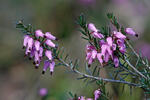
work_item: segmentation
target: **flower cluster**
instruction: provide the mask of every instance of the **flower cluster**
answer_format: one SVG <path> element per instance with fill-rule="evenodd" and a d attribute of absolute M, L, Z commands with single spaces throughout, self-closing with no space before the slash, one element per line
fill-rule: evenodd
<path fill-rule="evenodd" d="M 45 34 L 40 30 L 36 30 L 34 34 L 29 34 L 24 36 L 23 48 L 26 48 L 25 55 L 25 56 L 29 56 L 30 61 L 32 59 L 34 60 L 33 63 L 35 66 L 35 68 L 38 68 L 44 56 L 48 57 L 46 58 L 48 59 L 44 61 L 43 73 L 42 71 L 43 75 L 48 68 L 49 66 L 51 75 L 54 70 L 55 64 L 55 63 L 53 58 L 51 49 L 54 48 L 56 48 L 56 45 L 51 41 L 53 40 L 57 40 L 55 36 L 53 36 L 50 32 L 46 32 Z"/>
<path fill-rule="evenodd" d="M 101 93 L 100 89 L 98 89 L 94 91 L 94 99 L 92 98 L 87 98 L 83 96 L 78 97 L 78 100 L 98 100 L 101 95 Z"/>
<path fill-rule="evenodd" d="M 123 54 L 126 52 L 126 48 L 125 39 L 127 38 L 126 35 L 123 34 L 119 31 L 120 32 L 116 31 L 111 32 L 109 36 L 106 36 L 99 32 L 101 31 L 97 29 L 94 24 L 90 23 L 88 25 L 88 29 L 90 32 L 90 34 L 94 37 L 92 38 L 97 38 L 99 41 L 98 46 L 99 44 L 99 48 L 96 48 L 95 46 L 91 44 L 87 44 L 86 49 L 86 60 L 88 60 L 88 63 L 89 65 L 92 64 L 95 59 L 99 59 L 98 60 L 102 66 L 110 60 L 112 60 L 116 68 L 117 67 L 119 66 L 119 55 L 120 53 Z M 138 36 L 134 31 L 132 28 L 126 28 L 125 31 L 126 33 L 131 35 Z"/>

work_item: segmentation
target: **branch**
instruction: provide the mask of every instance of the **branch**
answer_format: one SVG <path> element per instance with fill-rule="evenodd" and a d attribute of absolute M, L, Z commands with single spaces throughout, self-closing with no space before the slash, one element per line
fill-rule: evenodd
<path fill-rule="evenodd" d="M 142 77 L 146 79 L 148 78 L 146 77 L 133 66 L 126 58 L 125 56 L 125 60 L 132 69 Z"/>
<path fill-rule="evenodd" d="M 139 86 L 141 85 L 133 83 L 125 81 L 116 80 L 104 78 L 92 76 L 81 72 L 76 69 L 73 69 L 74 72 L 88 78 L 99 80 L 100 80 L 108 82 L 120 83 L 127 84 L 131 86 L 141 87 Z M 64 66 L 68 67 L 72 70 L 69 64 L 62 60 L 63 59 L 56 58 L 57 60 L 61 62 Z"/>
<path fill-rule="evenodd" d="M 139 59 L 140 57 L 138 53 L 137 53 L 128 41 L 126 41 L 126 42 L 130 48 Z M 147 66 L 150 71 L 150 66 L 147 64 L 146 63 L 142 58 L 142 63 L 146 66 Z"/>

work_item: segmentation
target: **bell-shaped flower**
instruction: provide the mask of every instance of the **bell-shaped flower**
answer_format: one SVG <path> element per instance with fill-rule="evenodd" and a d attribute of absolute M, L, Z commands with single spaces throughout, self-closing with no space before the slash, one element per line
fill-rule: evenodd
<path fill-rule="evenodd" d="M 94 60 L 95 58 L 96 60 L 97 52 L 94 46 L 90 45 L 87 45 L 86 48 L 86 60 L 88 60 L 88 64 L 91 65 Z"/>
<path fill-rule="evenodd" d="M 115 51 L 117 46 L 115 43 L 113 43 L 112 48 L 113 51 Z"/>
<path fill-rule="evenodd" d="M 39 54 L 40 60 L 42 58 L 43 54 L 43 47 L 40 47 L 39 50 Z"/>
<path fill-rule="evenodd" d="M 29 47 L 27 47 L 25 53 L 26 57 L 31 51 L 29 49 Z"/>
<path fill-rule="evenodd" d="M 126 39 L 126 36 L 124 35 L 120 32 L 114 31 L 113 33 L 116 38 L 121 39 Z"/>
<path fill-rule="evenodd" d="M 88 26 L 89 31 L 90 30 L 92 35 L 96 38 L 101 38 L 99 39 L 103 38 L 104 38 L 104 37 L 95 26 L 93 23 L 89 23 Z"/>
<path fill-rule="evenodd" d="M 56 47 L 56 46 L 51 40 L 47 39 L 45 42 L 48 46 L 52 47 Z"/>
<path fill-rule="evenodd" d="M 32 49 L 34 42 L 33 38 L 30 37 L 28 40 L 28 46 L 29 50 L 33 50 Z"/>
<path fill-rule="evenodd" d="M 25 35 L 24 37 L 23 48 L 27 47 L 28 41 L 28 39 L 31 37 L 29 35 Z"/>
<path fill-rule="evenodd" d="M 106 40 L 108 45 L 111 46 L 113 45 L 113 42 L 112 37 L 107 37 L 107 39 Z"/>
<path fill-rule="evenodd" d="M 89 23 L 88 25 L 88 29 L 91 31 L 96 32 L 98 32 L 98 30 L 93 23 Z"/>
<path fill-rule="evenodd" d="M 30 53 L 29 58 L 30 59 L 32 59 L 34 57 L 36 49 L 35 50 L 34 46 Z"/>
<path fill-rule="evenodd" d="M 78 97 L 78 100 L 86 100 L 84 96 L 80 96 L 82 97 Z"/>
<path fill-rule="evenodd" d="M 50 60 L 52 60 L 52 52 L 50 50 L 46 50 L 45 53 L 46 57 Z"/>
<path fill-rule="evenodd" d="M 56 62 L 52 61 L 49 66 L 50 70 L 50 71 L 51 76 L 54 71 L 55 63 Z"/>
<path fill-rule="evenodd" d="M 56 37 L 51 34 L 50 32 L 46 32 L 44 35 L 47 39 L 54 40 L 56 40 Z"/>
<path fill-rule="evenodd" d="M 50 65 L 50 61 L 49 60 L 45 60 L 47 61 L 44 61 L 44 65 L 43 69 L 42 74 L 44 74 Z"/>
<path fill-rule="evenodd" d="M 40 43 L 37 39 L 34 43 L 35 48 L 38 52 L 40 49 Z"/>
<path fill-rule="evenodd" d="M 35 51 L 34 61 L 36 65 L 36 67 L 38 67 L 40 63 L 40 60 L 39 55 L 37 51 Z"/>
<path fill-rule="evenodd" d="M 115 56 L 114 55 L 113 60 L 115 67 L 118 67 L 119 65 L 119 60 L 117 56 Z"/>
<path fill-rule="evenodd" d="M 132 35 L 138 37 L 138 33 L 137 35 L 136 32 L 131 28 L 126 28 L 125 31 L 127 34 Z"/>
<path fill-rule="evenodd" d="M 102 55 L 101 53 L 97 53 L 97 58 L 98 60 L 101 64 L 101 66 L 103 62 Z"/>
<path fill-rule="evenodd" d="M 35 31 L 35 35 L 37 38 L 40 37 L 44 37 L 44 35 L 42 31 L 43 30 L 39 30 L 39 29 Z"/>
<path fill-rule="evenodd" d="M 100 89 L 96 90 L 95 89 L 94 96 L 94 100 L 98 100 L 101 94 L 101 93 Z"/>

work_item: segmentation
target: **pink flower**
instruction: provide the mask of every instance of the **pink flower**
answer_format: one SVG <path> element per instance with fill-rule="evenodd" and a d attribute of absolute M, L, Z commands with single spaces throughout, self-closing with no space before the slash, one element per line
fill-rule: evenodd
<path fill-rule="evenodd" d="M 28 47 L 26 47 L 30 49 L 28 50 L 31 50 L 33 46 L 34 42 L 34 40 L 30 37 L 28 40 Z"/>
<path fill-rule="evenodd" d="M 85 97 L 83 96 L 79 97 L 78 96 L 78 100 L 85 100 Z"/>
<path fill-rule="evenodd" d="M 113 45 L 113 42 L 112 37 L 107 37 L 106 42 L 107 40 L 108 45 L 111 46 Z"/>
<path fill-rule="evenodd" d="M 23 47 L 24 49 L 27 45 L 28 43 L 28 39 L 31 37 L 29 35 L 25 35 L 24 38 Z"/>
<path fill-rule="evenodd" d="M 100 97 L 101 93 L 100 89 L 96 90 L 95 89 L 94 96 L 95 97 L 94 100 L 96 100 Z"/>
<path fill-rule="evenodd" d="M 37 39 L 34 43 L 35 48 L 38 52 L 40 49 L 40 43 Z"/>
<path fill-rule="evenodd" d="M 39 50 L 39 54 L 40 60 L 42 58 L 43 54 L 43 47 L 40 47 Z"/>
<path fill-rule="evenodd" d="M 103 62 L 102 55 L 101 53 L 97 53 L 97 58 L 101 64 L 101 66 Z"/>
<path fill-rule="evenodd" d="M 90 30 L 92 35 L 96 38 L 101 38 L 99 39 L 103 38 L 104 38 L 104 37 L 95 26 L 93 23 L 89 23 L 88 26 L 89 31 Z"/>
<path fill-rule="evenodd" d="M 48 60 L 44 61 L 44 65 L 43 69 L 42 74 L 44 74 L 48 68 L 50 64 L 50 62 L 51 61 Z"/>
<path fill-rule="evenodd" d="M 48 90 L 45 88 L 41 88 L 39 91 L 39 95 L 42 96 L 42 97 L 47 95 L 48 94 Z"/>
<path fill-rule="evenodd" d="M 56 37 L 51 34 L 50 32 L 46 32 L 45 35 L 46 38 L 52 40 L 56 40 Z"/>
<path fill-rule="evenodd" d="M 114 56 L 113 62 L 114 60 L 115 67 L 118 67 L 119 65 L 119 60 L 117 56 Z"/>
<path fill-rule="evenodd" d="M 36 68 L 37 66 L 38 68 L 38 64 L 40 63 L 40 60 L 39 55 L 37 51 L 35 51 L 34 60 L 35 64 L 37 64 Z"/>
<path fill-rule="evenodd" d="M 86 60 L 88 60 L 88 64 L 91 65 L 94 60 L 94 58 L 95 60 L 97 56 L 97 52 L 94 46 L 90 45 L 87 45 L 86 48 Z"/>
<path fill-rule="evenodd" d="M 56 62 L 52 61 L 49 66 L 50 68 L 50 73 L 52 76 L 53 70 L 54 72 L 55 63 Z"/>
<path fill-rule="evenodd" d="M 124 35 L 120 32 L 114 31 L 114 33 L 113 33 L 116 38 L 121 39 L 126 39 L 126 36 Z"/>
<path fill-rule="evenodd" d="M 45 52 L 45 56 L 50 60 L 52 60 L 52 52 L 50 50 L 46 50 Z"/>
<path fill-rule="evenodd" d="M 40 30 L 36 30 L 35 32 L 35 36 L 38 38 L 39 37 L 44 37 L 44 35 L 42 31 Z"/>
<path fill-rule="evenodd" d="M 120 52 L 124 54 L 126 51 L 126 47 L 123 39 L 117 39 L 117 42 Z"/>
<path fill-rule="evenodd" d="M 134 30 L 131 28 L 126 28 L 125 31 L 126 33 L 134 36 L 138 37 L 138 33 L 137 35 Z"/>
<path fill-rule="evenodd" d="M 52 47 L 56 47 L 56 46 L 51 40 L 47 39 L 45 42 L 48 46 Z"/>

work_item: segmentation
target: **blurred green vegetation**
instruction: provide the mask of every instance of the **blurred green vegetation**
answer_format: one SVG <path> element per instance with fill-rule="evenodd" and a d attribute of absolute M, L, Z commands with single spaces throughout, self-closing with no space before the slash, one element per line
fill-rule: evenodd
<path fill-rule="evenodd" d="M 48 72 L 43 76 L 41 73 L 41 69 L 36 70 L 32 64 L 28 59 L 23 57 L 24 55 L 24 50 L 22 50 L 22 42 L 23 34 L 15 28 L 15 24 L 18 20 L 23 19 L 26 24 L 30 23 L 38 29 L 41 29 L 45 32 L 50 31 L 60 39 L 60 46 L 64 46 L 66 48 L 66 52 L 70 53 L 71 59 L 79 58 L 81 63 L 81 68 L 85 60 L 85 52 L 84 47 L 86 42 L 80 38 L 80 34 L 78 31 L 78 27 L 75 23 L 76 18 L 82 13 L 86 15 L 89 22 L 95 23 L 98 28 L 104 25 L 108 24 L 106 17 L 106 12 L 114 12 L 114 13 L 122 24 L 126 26 L 132 27 L 140 34 L 140 38 L 134 39 L 135 43 L 140 43 L 140 41 L 150 42 L 150 30 L 149 26 L 150 18 L 150 1 L 148 0 L 111 0 L 91 0 L 91 2 L 86 2 L 89 0 L 26 0 L 0 0 L 0 56 L 0 89 L 1 87 L 0 96 L 0 100 L 40 100 L 40 98 L 37 94 L 37 90 L 41 87 L 45 87 L 49 89 L 50 96 L 48 100 L 67 100 L 69 97 L 68 92 L 76 93 L 80 95 L 84 95 L 88 97 L 93 97 L 93 92 L 97 87 L 94 83 L 87 85 L 82 81 L 75 79 L 79 76 L 72 74 L 62 67 L 56 67 L 54 75 L 50 76 Z M 132 95 L 130 95 L 130 90 L 128 86 L 125 86 L 126 92 L 122 93 L 120 88 L 118 91 L 120 92 L 114 92 L 113 85 L 108 85 L 108 90 L 114 99 L 115 100 L 141 100 L 143 96 L 139 89 L 135 89 Z"/>

